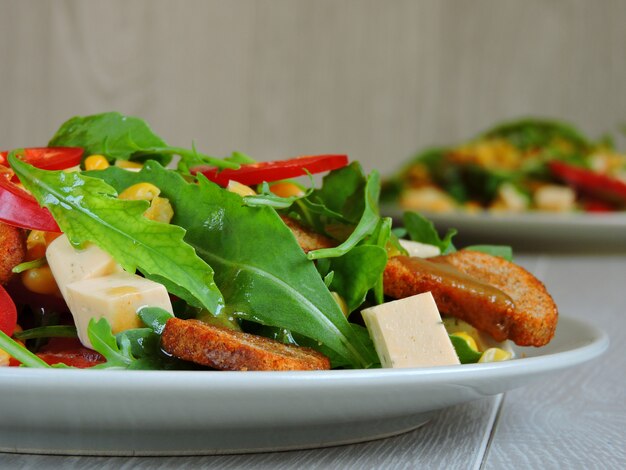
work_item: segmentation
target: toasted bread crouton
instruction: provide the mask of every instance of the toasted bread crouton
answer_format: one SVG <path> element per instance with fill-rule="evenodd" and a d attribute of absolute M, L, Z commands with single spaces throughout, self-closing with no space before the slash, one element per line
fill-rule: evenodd
<path fill-rule="evenodd" d="M 547 344 L 553 337 L 558 320 L 558 310 L 554 301 L 542 283 L 534 276 L 523 268 L 502 258 L 471 250 L 460 251 L 437 258 L 454 267 L 463 273 L 495 287 L 511 297 L 516 307 L 511 314 L 508 338 L 522 346 L 541 346 Z"/>
<path fill-rule="evenodd" d="M 522 268 L 501 258 L 474 251 L 463 250 L 453 254 L 431 258 L 427 260 L 403 257 L 390 258 L 384 274 L 385 294 L 395 298 L 402 298 L 431 290 L 440 311 L 466 321 L 478 329 L 489 334 L 497 341 L 509 339 L 522 346 L 541 346 L 549 342 L 554 333 L 558 316 L 556 306 L 542 284 L 533 276 Z"/>
<path fill-rule="evenodd" d="M 292 218 L 285 216 L 281 216 L 283 221 L 292 232 L 296 238 L 299 244 L 305 253 L 319 249 L 336 247 L 336 243 L 330 238 L 306 228 Z"/>
<path fill-rule="evenodd" d="M 26 247 L 25 234 L 23 230 L 13 226 L 5 224 L 0 222 L 0 284 L 6 284 L 10 279 L 12 275 L 12 269 L 17 265 L 24 261 L 26 253 Z"/>
<path fill-rule="evenodd" d="M 178 358 L 220 370 L 239 371 L 255 370 L 276 371 L 299 370 L 325 370 L 330 368 L 330 362 L 328 358 L 313 349 L 286 344 L 267 338 L 206 324 L 196 320 L 183 320 L 173 317 L 167 323 L 162 335 L 162 346 L 165 351 Z"/>
<path fill-rule="evenodd" d="M 399 256 L 389 259 L 383 275 L 384 291 L 386 295 L 398 299 L 426 292 L 431 292 L 441 313 L 449 314 L 470 323 L 479 330 L 487 332 L 499 342 L 507 338 L 514 304 L 508 296 L 491 286 L 463 274 L 449 266 L 431 261 L 433 258 L 425 259 L 413 257 Z"/>

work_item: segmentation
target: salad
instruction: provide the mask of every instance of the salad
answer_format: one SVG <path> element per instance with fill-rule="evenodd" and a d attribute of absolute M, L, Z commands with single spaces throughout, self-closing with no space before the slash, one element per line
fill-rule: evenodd
<path fill-rule="evenodd" d="M 318 155 L 271 162 L 256 162 L 238 151 L 226 158 L 211 157 L 195 149 L 169 146 L 143 120 L 113 112 L 72 118 L 63 124 L 46 147 L 16 149 L 0 153 L 0 364 L 9 366 L 156 369 L 281 370 L 426 366 L 503 360 L 513 357 L 507 341 L 540 347 L 552 339 L 559 313 L 542 283 L 511 261 L 510 247 L 478 246 L 456 250 L 451 229 L 442 239 L 429 221 L 416 212 L 406 212 L 403 227 L 392 227 L 392 220 L 379 215 L 380 174 L 368 174 L 344 155 Z M 313 187 L 312 173 L 326 173 L 320 188 Z"/>
<path fill-rule="evenodd" d="M 544 212 L 612 212 L 626 210 L 626 154 L 617 151 L 609 137 L 594 142 L 569 124 L 548 120 L 527 119 L 499 125 L 460 145 L 428 149 L 419 153 L 384 185 L 383 198 L 395 202 L 403 208 L 431 212 L 465 211 L 472 212 L 485 210 L 511 212 L 539 211 Z"/>

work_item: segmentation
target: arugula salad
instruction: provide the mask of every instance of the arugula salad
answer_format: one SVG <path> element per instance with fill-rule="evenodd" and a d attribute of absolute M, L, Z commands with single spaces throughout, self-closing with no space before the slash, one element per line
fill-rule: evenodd
<path fill-rule="evenodd" d="M 544 119 L 523 119 L 497 125 L 460 144 L 426 149 L 418 153 L 384 184 L 383 198 L 406 209 L 433 212 L 445 212 L 458 211 L 471 213 L 484 211 L 516 213 L 529 211 L 558 213 L 583 212 L 613 212 L 626 210 L 626 154 L 616 149 L 613 139 L 609 136 L 593 140 L 568 123 Z"/>
<path fill-rule="evenodd" d="M 294 349 L 284 353 L 291 358 L 303 352 L 325 360 L 330 368 L 368 368 L 386 366 L 380 343 L 362 312 L 390 304 L 385 285 L 389 260 L 397 256 L 406 257 L 416 246 L 442 256 L 455 253 L 452 230 L 441 238 L 429 221 L 415 212 L 406 213 L 403 227 L 392 227 L 392 219 L 380 216 L 378 204 L 381 187 L 379 172 L 365 174 L 360 164 L 342 155 L 322 155 L 259 163 L 239 151 L 220 159 L 191 148 L 171 147 L 142 120 L 113 112 L 72 118 L 62 125 L 46 147 L 15 149 L 0 154 L 0 221 L 7 237 L 0 236 L 0 254 L 11 260 L 10 275 L 0 279 L 0 363 L 31 367 L 78 367 L 148 369 L 216 368 L 194 358 L 206 354 L 205 338 L 214 334 L 227 335 L 228 354 L 241 355 L 261 342 L 263 358 L 282 344 Z M 462 316 L 446 320 L 447 336 L 461 362 L 488 360 L 483 353 L 489 348 L 491 360 L 511 357 L 497 341 L 489 340 Z M 129 317 L 121 318 L 118 310 L 129 294 L 159 292 L 141 297 Z M 173 348 L 165 348 L 165 334 L 175 319 L 182 322 L 192 336 L 177 330 L 170 335 Z M 511 260 L 508 247 L 480 246 L 475 250 Z M 324 173 L 321 185 L 315 188 L 312 173 Z M 248 370 L 250 365 L 237 363 L 229 370 Z"/>

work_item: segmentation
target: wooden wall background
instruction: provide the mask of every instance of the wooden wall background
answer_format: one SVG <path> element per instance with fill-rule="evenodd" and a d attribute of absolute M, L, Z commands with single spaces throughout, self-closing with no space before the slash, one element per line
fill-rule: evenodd
<path fill-rule="evenodd" d="M 44 145 L 58 127 L 69 116 L 115 110 L 143 117 L 171 144 L 188 145 L 195 140 L 200 150 L 220 156 L 239 149 L 263 160 L 307 153 L 346 152 L 364 162 L 366 168 L 378 167 L 387 173 L 420 147 L 463 139 L 498 120 L 532 114 L 568 119 L 594 135 L 626 123 L 626 0 L 243 0 L 223 1 L 211 0 L 0 0 L 0 148 Z"/>

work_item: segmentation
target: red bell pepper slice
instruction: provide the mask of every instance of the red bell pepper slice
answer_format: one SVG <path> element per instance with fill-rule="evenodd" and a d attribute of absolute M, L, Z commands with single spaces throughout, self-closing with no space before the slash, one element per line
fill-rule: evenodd
<path fill-rule="evenodd" d="M 0 177 L 0 221 L 11 225 L 32 230 L 39 230 L 53 232 L 59 232 L 61 231 L 48 209 L 41 207 L 34 197 L 14 184 L 6 178 Z"/>
<path fill-rule="evenodd" d="M 270 182 L 302 176 L 308 173 L 314 174 L 344 167 L 348 164 L 348 157 L 344 155 L 319 155 L 315 156 L 305 156 L 284 160 L 244 164 L 238 169 L 227 169 L 221 170 L 215 167 L 199 166 L 191 169 L 192 174 L 202 173 L 207 178 L 223 187 L 227 186 L 229 181 L 233 180 L 246 185 L 255 185 L 264 182 Z"/>
<path fill-rule="evenodd" d="M 84 347 L 76 338 L 51 338 L 48 343 L 36 355 L 49 365 L 60 364 L 78 368 L 88 368 L 105 362 L 105 358 L 95 351 Z M 11 357 L 9 364 L 11 366 L 19 366 L 20 362 Z"/>
<path fill-rule="evenodd" d="M 33 148 L 24 148 L 23 152 L 19 152 L 21 159 L 38 168 L 48 170 L 61 170 L 73 167 L 80 164 L 84 151 L 81 147 L 35 147 Z M 7 166 L 7 157 L 10 151 L 4 151 L 0 153 L 0 165 Z"/>
<path fill-rule="evenodd" d="M 559 161 L 553 161 L 549 163 L 549 168 L 553 175 L 579 191 L 590 195 L 599 200 L 622 205 L 626 204 L 626 183 L 618 179 L 583 168 Z"/>
<path fill-rule="evenodd" d="M 0 330 L 10 337 L 13 334 L 17 324 L 17 311 L 14 302 L 4 288 L 0 285 Z"/>

